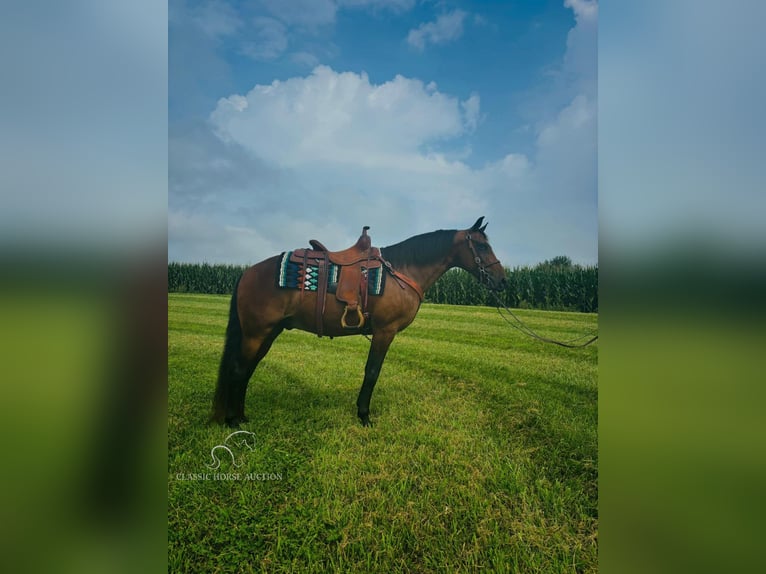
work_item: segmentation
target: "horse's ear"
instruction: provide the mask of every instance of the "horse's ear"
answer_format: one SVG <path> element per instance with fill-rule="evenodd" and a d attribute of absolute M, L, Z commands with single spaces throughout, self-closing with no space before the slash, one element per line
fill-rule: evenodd
<path fill-rule="evenodd" d="M 481 233 L 485 233 L 485 230 L 488 224 L 488 222 L 484 224 L 479 230 Z"/>
<path fill-rule="evenodd" d="M 484 215 L 478 219 L 477 220 L 470 229 L 470 231 L 478 231 L 484 219 Z"/>

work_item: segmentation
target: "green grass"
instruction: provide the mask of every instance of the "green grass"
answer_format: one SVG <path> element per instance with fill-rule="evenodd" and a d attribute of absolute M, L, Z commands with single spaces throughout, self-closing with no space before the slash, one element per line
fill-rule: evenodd
<path fill-rule="evenodd" d="M 371 403 L 372 428 L 362 428 L 356 416 L 356 401 L 369 342 L 360 336 L 330 340 L 294 330 L 282 334 L 251 380 L 245 409 L 251 421 L 242 428 L 254 432 L 255 449 L 233 448 L 239 468 L 222 456 L 219 470 L 208 469 L 211 449 L 225 440 L 230 430 L 207 425 L 230 300 L 226 296 L 170 294 L 169 299 L 169 372 L 168 479 L 169 571 L 177 572 L 594 572 L 597 568 L 597 344 L 576 351 L 538 342 L 514 331 L 491 308 L 424 305 L 412 326 L 397 336 L 388 354 Z M 543 336 L 566 340 L 597 328 L 597 315 L 521 310 L 517 314 Z M 271 473 L 276 480 L 247 480 L 248 473 Z M 235 474 L 231 480 L 216 480 L 216 473 Z"/>

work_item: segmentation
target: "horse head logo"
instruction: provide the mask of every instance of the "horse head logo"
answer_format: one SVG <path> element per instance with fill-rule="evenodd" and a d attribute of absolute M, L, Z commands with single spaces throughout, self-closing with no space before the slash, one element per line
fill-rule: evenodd
<path fill-rule="evenodd" d="M 221 452 L 228 453 L 232 464 L 235 468 L 241 466 L 237 461 L 232 448 L 245 448 L 253 452 L 255 445 L 255 434 L 249 431 L 241 430 L 232 433 L 227 436 L 222 444 L 215 445 L 210 452 L 212 462 L 207 464 L 208 467 L 214 470 L 219 468 L 221 464 L 221 460 L 216 453 Z"/>

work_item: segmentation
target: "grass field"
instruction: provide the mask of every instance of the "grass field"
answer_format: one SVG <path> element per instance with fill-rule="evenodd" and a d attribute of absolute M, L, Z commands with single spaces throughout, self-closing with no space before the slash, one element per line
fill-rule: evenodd
<path fill-rule="evenodd" d="M 225 441 L 231 430 L 206 425 L 225 331 L 229 296 L 170 294 L 169 299 L 169 363 L 168 480 L 169 572 L 594 572 L 597 568 L 597 344 L 576 351 L 538 342 L 510 328 L 492 308 L 424 305 L 414 323 L 395 338 L 370 403 L 373 428 L 360 427 L 355 406 L 369 341 L 359 336 L 331 340 L 295 330 L 282 334 L 251 380 L 246 405 L 252 450 L 230 438 L 231 454 L 216 448 L 221 467 L 212 470 L 211 449 Z M 567 340 L 597 328 L 597 315 L 520 310 L 516 313 L 543 336 Z"/>

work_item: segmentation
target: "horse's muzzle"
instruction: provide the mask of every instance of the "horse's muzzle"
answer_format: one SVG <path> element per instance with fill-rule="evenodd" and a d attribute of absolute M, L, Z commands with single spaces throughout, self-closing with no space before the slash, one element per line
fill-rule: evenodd
<path fill-rule="evenodd" d="M 498 280 L 493 277 L 489 276 L 487 277 L 487 285 L 490 290 L 500 292 L 505 290 L 508 284 L 507 278 L 503 277 L 502 279 Z"/>

